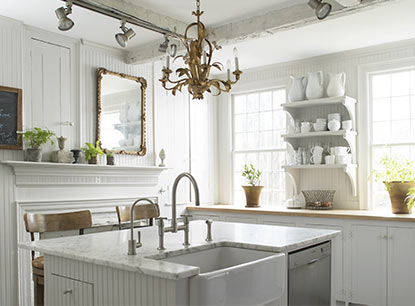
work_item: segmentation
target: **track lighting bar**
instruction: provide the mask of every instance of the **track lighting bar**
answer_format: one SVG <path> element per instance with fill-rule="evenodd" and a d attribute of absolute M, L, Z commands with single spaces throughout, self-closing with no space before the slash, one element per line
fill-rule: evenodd
<path fill-rule="evenodd" d="M 96 2 L 92 0 L 73 0 L 72 4 L 113 18 L 125 21 L 127 23 L 138 26 L 157 33 L 169 36 L 178 37 L 183 37 L 183 36 L 172 31 L 171 30 L 160 27 L 149 22 L 113 8 Z M 69 2 L 69 0 L 61 0 L 65 2 Z"/>

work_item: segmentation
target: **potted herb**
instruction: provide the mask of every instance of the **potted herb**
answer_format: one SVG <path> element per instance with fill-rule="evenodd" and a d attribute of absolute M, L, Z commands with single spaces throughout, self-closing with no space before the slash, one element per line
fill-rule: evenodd
<path fill-rule="evenodd" d="M 85 155 L 85 158 L 88 162 L 88 164 L 95 164 L 95 166 L 98 162 L 97 157 L 98 155 L 102 156 L 105 154 L 104 153 L 100 147 L 100 141 L 98 140 L 95 145 L 95 146 L 91 143 L 86 142 L 86 147 L 82 148 L 83 151 Z"/>
<path fill-rule="evenodd" d="M 107 165 L 115 165 L 115 155 L 113 151 L 109 150 L 105 150 Z"/>
<path fill-rule="evenodd" d="M 260 207 L 259 203 L 261 192 L 262 192 L 263 186 L 259 186 L 260 182 L 260 177 L 262 173 L 262 172 L 256 169 L 255 168 L 251 163 L 250 166 L 249 166 L 245 164 L 244 169 L 243 173 L 242 171 L 242 176 L 248 180 L 249 186 L 242 186 L 245 192 L 246 200 L 246 207 Z"/>
<path fill-rule="evenodd" d="M 415 164 L 411 161 L 407 159 L 398 160 L 386 155 L 381 160 L 382 169 L 373 171 L 376 181 L 382 181 L 385 185 L 386 189 L 389 193 L 392 206 L 392 213 L 399 214 L 408 214 L 409 212 L 408 206 L 406 203 L 406 199 L 411 188 L 415 188 Z"/>
<path fill-rule="evenodd" d="M 33 162 L 41 162 L 42 156 L 42 146 L 50 141 L 51 144 L 55 144 L 53 138 L 56 134 L 54 132 L 47 129 L 43 129 L 35 127 L 31 130 L 26 131 L 22 134 L 24 142 L 30 147 L 25 150 L 25 160 Z"/>

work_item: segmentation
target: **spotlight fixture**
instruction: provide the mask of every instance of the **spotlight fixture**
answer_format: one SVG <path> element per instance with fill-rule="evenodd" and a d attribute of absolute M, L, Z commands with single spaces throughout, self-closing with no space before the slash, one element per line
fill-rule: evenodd
<path fill-rule="evenodd" d="M 160 44 L 159 49 L 158 49 L 160 53 L 166 53 L 169 45 L 169 40 L 167 36 L 165 36 L 165 40 L 164 42 Z"/>
<path fill-rule="evenodd" d="M 332 5 L 326 2 L 323 2 L 323 0 L 309 0 L 308 5 L 315 10 L 315 13 L 318 19 L 321 20 L 325 19 L 330 13 L 332 9 Z"/>
<path fill-rule="evenodd" d="M 120 46 L 124 48 L 127 45 L 128 41 L 132 39 L 136 34 L 132 28 L 129 28 L 129 29 L 125 26 L 126 22 L 125 21 L 121 21 L 121 25 L 120 28 L 122 31 L 122 33 L 119 33 L 115 35 L 115 38 L 117 42 Z"/>
<path fill-rule="evenodd" d="M 62 7 L 59 8 L 55 10 L 55 13 L 58 19 L 58 29 L 62 31 L 66 31 L 71 29 L 74 25 L 74 23 L 70 18 L 66 17 L 72 13 L 72 0 L 68 0 L 66 4 L 66 8 Z"/>

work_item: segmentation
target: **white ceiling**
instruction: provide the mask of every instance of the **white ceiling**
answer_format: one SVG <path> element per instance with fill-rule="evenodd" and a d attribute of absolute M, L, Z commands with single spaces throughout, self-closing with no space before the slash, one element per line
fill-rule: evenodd
<path fill-rule="evenodd" d="M 330 19 L 307 26 L 279 33 L 268 37 L 251 40 L 235 45 L 239 48 L 240 65 L 242 69 L 264 66 L 274 63 L 279 63 L 360 48 L 392 42 L 415 38 L 415 0 L 400 0 L 387 5 L 383 5 L 375 9 L 367 10 L 351 15 L 338 18 Z M 227 46 L 218 52 L 215 59 L 225 63 L 227 59 L 233 57 L 232 52 L 233 46 Z"/>
<path fill-rule="evenodd" d="M 412 38 L 415 37 L 415 16 L 415 0 L 402 0 L 374 9 L 366 10 L 355 14 L 339 18 L 330 19 L 307 26 L 279 33 L 266 37 L 243 42 L 238 44 L 240 55 L 241 68 L 244 69 L 316 56 Z M 27 24 L 76 38 L 81 38 L 117 48 L 114 38 L 119 26 L 118 21 L 75 6 L 71 17 L 76 23 L 74 28 L 67 32 L 59 32 L 56 27 L 57 23 L 54 11 L 57 7 L 62 6 L 63 2 L 58 0 L 0 0 L 0 15 L 24 21 Z M 307 2 L 307 0 L 263 0 L 259 1 L 245 0 L 202 0 L 202 7 L 205 11 L 204 21 L 209 25 L 221 23 L 251 15 L 256 15 L 267 9 L 286 6 L 296 3 Z M 194 8 L 194 0 L 123 0 L 132 2 L 136 4 L 187 22 L 192 20 L 190 13 Z M 160 35 L 141 29 L 135 28 L 137 35 L 128 46 L 130 49 L 160 38 Z M 226 58 L 232 58 L 232 46 L 228 46 L 217 52 L 217 59 L 226 64 Z"/>

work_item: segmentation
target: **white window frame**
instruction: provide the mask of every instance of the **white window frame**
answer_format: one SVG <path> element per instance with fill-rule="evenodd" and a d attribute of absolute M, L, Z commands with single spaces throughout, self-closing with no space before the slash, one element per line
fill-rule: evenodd
<path fill-rule="evenodd" d="M 360 66 L 358 70 L 358 96 L 357 117 L 358 139 L 358 160 L 359 168 L 358 172 L 359 184 L 359 193 L 360 209 L 374 210 L 372 183 L 369 179 L 372 165 L 372 146 L 371 142 L 372 136 L 370 132 L 370 128 L 369 123 L 372 124 L 372 109 L 373 109 L 370 84 L 370 76 L 376 74 L 393 72 L 411 69 L 415 69 L 415 57 L 405 59 L 364 65 Z"/>
<path fill-rule="evenodd" d="M 234 96 L 252 93 L 258 93 L 277 90 L 280 89 L 286 89 L 286 95 L 288 95 L 289 86 L 285 77 L 281 79 L 273 80 L 268 80 L 264 82 L 251 82 L 246 84 L 240 85 L 237 88 L 233 89 L 227 102 L 230 103 L 229 114 L 227 117 L 228 121 L 228 125 L 230 128 L 230 162 L 230 168 L 228 172 L 228 178 L 231 183 L 227 191 L 228 193 L 227 198 L 231 199 L 231 204 L 237 205 L 241 203 L 235 203 L 233 188 L 234 188 L 234 153 L 249 153 L 253 152 L 257 153 L 262 152 L 278 152 L 287 151 L 287 149 L 276 148 L 276 149 L 269 148 L 269 149 L 248 150 L 234 151 Z M 287 183 L 290 178 L 286 174 L 286 195 L 289 188 Z M 286 101 L 288 101 L 288 97 L 286 97 Z"/>

